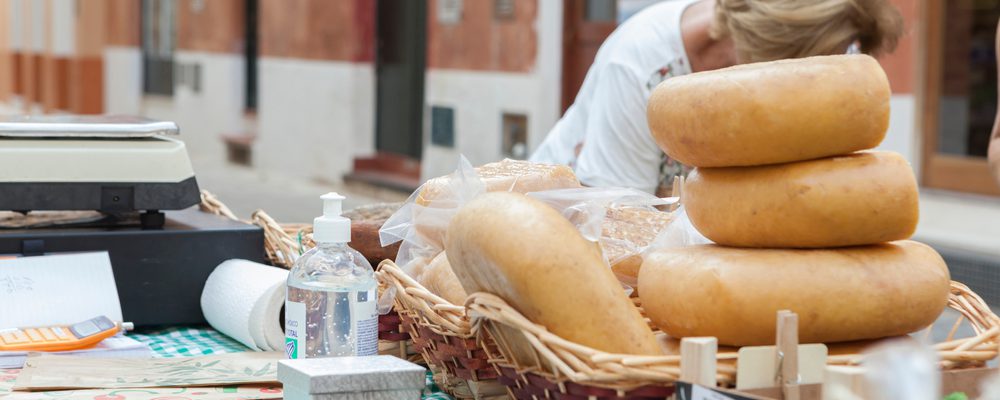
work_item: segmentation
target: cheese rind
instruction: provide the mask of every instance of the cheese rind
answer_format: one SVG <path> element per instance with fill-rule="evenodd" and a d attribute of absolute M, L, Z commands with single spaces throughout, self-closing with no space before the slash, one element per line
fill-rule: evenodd
<path fill-rule="evenodd" d="M 554 209 L 539 201 L 518 193 L 496 192 L 482 195 L 471 201 L 458 212 L 449 226 L 446 242 L 447 257 L 460 282 L 468 293 L 487 292 L 501 297 L 527 318 L 566 340 L 607 352 L 626 354 L 659 354 L 660 350 L 653 333 L 604 261 L 597 245 L 584 239 L 574 226 Z"/>
<path fill-rule="evenodd" d="M 807 160 L 874 148 L 884 139 L 888 127 L 890 88 L 886 74 L 875 59 L 866 55 L 835 55 L 748 64 L 675 77 L 666 80 L 655 88 L 648 102 L 647 116 L 654 139 L 667 155 L 687 165 L 702 167 L 750 166 Z"/>
<path fill-rule="evenodd" d="M 787 248 L 822 248 L 871 244 L 909 238 L 915 231 L 919 213 L 917 183 L 911 168 L 901 155 L 887 152 L 862 152 L 849 155 L 787 164 L 739 168 L 698 168 L 689 175 L 684 187 L 684 205 L 693 225 L 705 236 L 718 244 L 741 247 Z"/>
<path fill-rule="evenodd" d="M 801 343 L 822 343 L 861 340 L 908 334 L 932 324 L 946 306 L 950 288 L 950 276 L 944 260 L 929 246 L 913 241 L 899 241 L 885 244 L 837 249 L 796 250 L 792 249 L 746 249 L 707 245 L 662 249 L 648 255 L 639 273 L 639 290 L 644 310 L 653 323 L 672 337 L 717 336 L 720 345 L 765 345 L 774 343 L 776 311 L 787 309 L 797 313 L 799 318 L 799 335 Z"/>

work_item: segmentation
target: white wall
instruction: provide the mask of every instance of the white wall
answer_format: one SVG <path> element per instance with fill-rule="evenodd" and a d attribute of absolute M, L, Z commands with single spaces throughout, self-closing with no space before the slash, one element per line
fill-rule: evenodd
<path fill-rule="evenodd" d="M 59 57 L 67 57 L 75 54 L 76 34 L 76 0 L 51 0 L 51 39 L 49 43 L 51 46 L 50 50 L 52 55 Z"/>
<path fill-rule="evenodd" d="M 425 113 L 427 130 L 422 165 L 422 177 L 427 178 L 447 174 L 454 170 L 458 156 L 465 155 L 475 166 L 503 158 L 501 125 L 503 113 L 527 114 L 528 135 L 532 138 L 546 133 L 556 121 L 551 114 L 545 112 L 544 91 L 540 77 L 536 74 L 519 74 L 449 70 L 432 70 L 427 73 L 426 93 L 428 106 L 441 106 L 454 108 L 454 148 L 432 145 L 429 139 L 430 113 Z M 529 146 L 529 154 L 535 147 Z"/>
<path fill-rule="evenodd" d="M 223 54 L 179 50 L 174 53 L 174 61 L 176 65 L 189 65 L 196 64 L 201 66 L 200 90 L 196 92 L 189 83 L 175 73 L 174 84 L 173 105 L 176 121 L 181 130 L 182 137 L 191 153 L 208 154 L 224 157 L 225 148 L 221 138 L 221 134 L 240 132 L 245 129 L 244 110 L 245 73 L 244 60 L 242 54 Z"/>
<path fill-rule="evenodd" d="M 107 114 L 137 115 L 142 113 L 142 62 L 141 51 L 139 47 L 123 46 L 110 46 L 105 48 L 103 57 L 104 63 L 103 75 L 104 79 L 104 109 Z"/>
<path fill-rule="evenodd" d="M 261 57 L 258 64 L 258 135 L 254 150 L 254 161 L 257 168 L 277 171 L 297 175 L 310 174 L 310 177 L 338 183 L 344 174 L 352 171 L 354 158 L 368 156 L 374 154 L 374 68 L 372 64 Z"/>
<path fill-rule="evenodd" d="M 8 20 L 4 22 L 8 30 L 9 45 L 12 51 L 20 51 L 26 47 L 24 43 L 24 28 L 23 24 L 25 0 L 9 0 L 9 5 Z"/>
<path fill-rule="evenodd" d="M 915 95 L 910 94 L 892 95 L 890 102 L 890 122 L 888 131 L 884 140 L 878 149 L 900 153 L 909 161 L 915 172 L 919 177 L 921 157 L 920 149 L 921 141 L 917 122 L 916 103 Z"/>
<path fill-rule="evenodd" d="M 538 35 L 538 52 L 533 69 L 526 73 L 512 73 L 439 69 L 429 70 L 426 75 L 426 98 L 424 154 L 422 160 L 422 179 L 443 175 L 454 171 L 459 155 L 464 155 L 475 165 L 502 159 L 502 113 L 527 114 L 528 132 L 528 155 L 538 146 L 560 117 L 562 63 L 562 2 L 546 1 L 538 4 L 538 17 L 535 23 L 535 29 Z M 430 141 L 430 106 L 446 106 L 454 109 L 455 148 L 432 145 Z"/>

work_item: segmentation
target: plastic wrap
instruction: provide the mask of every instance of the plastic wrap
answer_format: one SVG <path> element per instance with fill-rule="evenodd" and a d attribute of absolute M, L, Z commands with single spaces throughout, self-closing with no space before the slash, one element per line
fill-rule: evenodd
<path fill-rule="evenodd" d="M 941 387 L 941 377 L 937 353 L 927 346 L 911 340 L 898 340 L 874 347 L 867 352 L 862 364 L 866 371 L 866 378 L 871 398 L 890 400 L 938 400 Z"/>
<path fill-rule="evenodd" d="M 388 218 L 379 231 L 380 242 L 383 247 L 402 241 L 395 262 L 410 276 L 417 277 L 421 269 L 444 249 L 444 237 L 449 222 L 456 212 L 467 202 L 486 191 L 486 186 L 470 162 L 462 155 L 457 170 L 445 179 L 437 179 L 426 182 L 407 199 L 401 208 Z M 380 296 L 378 306 L 380 314 L 387 314 L 391 308 L 395 293 L 394 288 L 390 288 Z M 435 195 L 432 199 L 422 199 L 421 195 L 427 185 L 434 185 Z"/>
<path fill-rule="evenodd" d="M 388 219 L 379 231 L 382 247 L 402 241 L 395 262 L 409 275 L 419 280 L 424 267 L 444 249 L 444 238 L 450 221 L 460 208 L 477 196 L 488 191 L 509 190 L 522 192 L 545 186 L 578 186 L 577 182 L 570 172 L 553 170 L 548 176 L 546 168 L 521 165 L 520 170 L 531 171 L 522 178 L 492 171 L 498 167 L 502 170 L 505 163 L 520 163 L 511 159 L 487 166 L 486 177 L 482 177 L 466 158 L 462 157 L 455 172 L 447 176 L 430 180 L 417 189 L 397 212 Z M 587 240 L 600 243 L 609 267 L 632 257 L 638 257 L 668 222 L 671 214 L 659 211 L 655 207 L 677 203 L 677 198 L 661 199 L 641 191 L 625 188 L 573 188 L 536 191 L 526 194 L 553 207 L 576 226 Z M 388 312 L 395 293 L 390 289 L 380 299 L 380 312 Z M 624 276 L 616 271 L 620 280 L 629 285 L 635 285 L 634 276 Z"/>
<path fill-rule="evenodd" d="M 646 250 L 651 251 L 660 248 L 667 248 L 705 244 L 712 244 L 713 242 L 700 233 L 692 224 L 682 203 L 675 212 L 674 220 L 660 232 Z"/>
<path fill-rule="evenodd" d="M 539 200 L 553 207 L 577 227 L 585 239 L 600 243 L 605 261 L 612 268 L 619 280 L 628 287 L 635 287 L 635 275 L 614 267 L 626 264 L 631 257 L 639 257 L 664 227 L 670 224 L 673 213 L 659 211 L 656 207 L 677 203 L 677 198 L 662 199 L 645 192 L 628 188 L 607 187 L 605 188 L 582 188 L 553 190 L 529 193 L 528 196 Z M 634 263 L 641 263 L 641 259 L 637 259 Z"/>

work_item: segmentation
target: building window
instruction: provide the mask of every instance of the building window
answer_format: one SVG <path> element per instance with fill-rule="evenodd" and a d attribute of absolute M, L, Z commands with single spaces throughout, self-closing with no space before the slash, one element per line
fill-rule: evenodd
<path fill-rule="evenodd" d="M 174 71 L 173 56 L 175 32 L 174 0 L 142 0 L 142 42 L 143 64 L 143 84 L 144 92 L 148 94 L 173 95 L 174 79 Z"/>
<path fill-rule="evenodd" d="M 527 140 L 527 114 L 506 113 L 502 113 L 502 150 L 505 157 L 516 159 L 527 159 L 528 155 Z"/>
<path fill-rule="evenodd" d="M 592 22 L 615 22 L 617 18 L 617 2 L 614 0 L 586 0 L 584 11 L 586 20 Z"/>
<path fill-rule="evenodd" d="M 1000 189 L 990 175 L 985 157 L 997 107 L 997 71 L 996 36 L 997 22 L 1000 17 L 1000 0 L 968 1 L 933 0 L 928 2 L 927 46 L 927 84 L 925 93 L 923 179 L 924 186 L 975 193 L 1000 195 Z"/>

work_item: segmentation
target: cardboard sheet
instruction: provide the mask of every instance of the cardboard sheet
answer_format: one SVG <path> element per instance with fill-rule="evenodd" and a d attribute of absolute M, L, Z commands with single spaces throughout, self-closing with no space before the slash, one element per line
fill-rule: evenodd
<path fill-rule="evenodd" d="M 24 368 L 17 376 L 14 391 L 38 391 L 64 389 L 95 389 L 173 387 L 228 386 L 247 384 L 277 384 L 277 361 L 285 358 L 282 352 L 247 352 L 197 357 L 150 359 L 111 358 L 101 359 L 33 354 L 27 360 Z"/>

